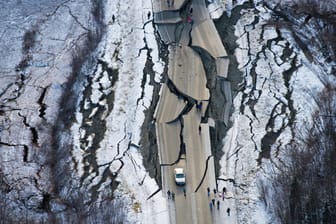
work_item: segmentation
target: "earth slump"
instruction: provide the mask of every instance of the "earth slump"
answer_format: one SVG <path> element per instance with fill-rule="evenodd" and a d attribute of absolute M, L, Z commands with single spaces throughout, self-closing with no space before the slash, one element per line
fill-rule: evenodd
<path fill-rule="evenodd" d="M 215 122 L 215 127 L 210 128 L 211 138 L 211 146 L 215 161 L 215 165 L 216 177 L 220 176 L 219 172 L 220 168 L 219 162 L 223 155 L 223 140 L 231 126 L 231 121 L 227 124 L 224 123 L 223 118 L 225 99 L 225 95 L 223 91 L 223 86 L 225 82 L 230 82 L 233 97 L 241 90 L 243 74 L 238 68 L 237 60 L 234 53 L 238 46 L 236 43 L 237 39 L 234 33 L 236 21 L 240 18 L 241 10 L 251 7 L 249 3 L 246 3 L 241 6 L 238 6 L 233 9 L 230 16 L 224 13 L 219 19 L 215 20 L 215 25 L 224 46 L 227 51 L 229 60 L 228 75 L 227 79 L 214 76 L 214 71 L 215 65 L 208 62 L 204 63 L 207 70 L 208 86 L 211 92 L 211 97 L 208 111 L 207 112 L 210 117 L 214 118 Z M 230 117 L 234 108 L 230 108 Z M 203 57 L 205 61 L 209 57 Z"/>
<path fill-rule="evenodd" d="M 143 161 L 144 165 L 150 176 L 154 178 L 158 184 L 160 188 L 162 187 L 161 180 L 161 173 L 156 138 L 155 123 L 153 122 L 155 109 L 159 100 L 159 95 L 161 84 L 155 80 L 155 73 L 153 69 L 153 63 L 152 58 L 150 55 L 150 49 L 147 49 L 147 58 L 144 70 L 143 71 L 143 83 L 145 83 L 147 79 L 147 74 L 149 74 L 149 84 L 153 86 L 153 95 L 152 102 L 149 108 L 145 112 L 145 119 L 141 128 L 141 139 L 140 143 L 142 150 Z M 158 44 L 159 48 L 159 56 L 165 65 L 161 80 L 163 83 L 163 80 L 167 79 L 168 69 L 168 47 L 164 43 L 160 42 L 160 39 L 156 31 L 156 40 Z M 154 26 L 154 23 L 149 24 Z"/>

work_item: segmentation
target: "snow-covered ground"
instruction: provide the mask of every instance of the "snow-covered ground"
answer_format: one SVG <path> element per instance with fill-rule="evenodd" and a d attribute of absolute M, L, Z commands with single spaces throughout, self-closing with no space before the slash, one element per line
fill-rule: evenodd
<path fill-rule="evenodd" d="M 293 138 L 293 125 L 301 124 L 309 120 L 308 114 L 315 110 L 315 105 L 310 96 L 323 87 L 312 68 L 306 61 L 303 54 L 287 41 L 287 32 L 283 30 L 280 37 L 274 28 L 262 26 L 270 16 L 269 11 L 261 6 L 257 6 L 257 15 L 253 8 L 242 9 L 242 14 L 235 27 L 238 47 L 235 53 L 240 69 L 244 74 L 242 91 L 238 92 L 234 99 L 234 111 L 231 117 L 232 125 L 225 138 L 223 150 L 225 154 L 221 160 L 222 169 L 219 178 L 234 180 L 234 185 L 231 181 L 219 182 L 219 190 L 224 186 L 229 190 L 223 206 L 231 208 L 231 217 L 226 216 L 223 221 L 234 223 L 236 219 L 238 223 L 269 223 L 272 219 L 260 198 L 259 185 L 260 180 L 266 181 L 268 173 L 274 169 L 277 159 L 281 157 L 281 152 L 276 149 L 286 144 Z M 133 162 L 126 162 L 118 177 L 121 183 L 116 192 L 134 196 L 133 203 L 137 200 L 141 205 L 141 212 L 131 215 L 129 221 L 143 223 L 169 222 L 167 211 L 167 203 L 161 193 L 156 195 L 152 201 L 145 201 L 146 197 L 157 189 L 155 182 L 148 177 L 141 164 L 141 156 L 137 148 L 132 147 L 127 152 L 129 157 L 137 161 L 135 167 Z M 142 119 L 138 112 L 126 109 L 128 104 L 132 107 L 136 106 L 135 101 L 142 90 L 132 91 L 134 99 L 127 98 L 129 82 L 125 88 L 125 82 L 120 82 L 120 86 L 115 90 L 123 92 L 114 106 L 120 108 L 118 113 L 111 117 L 111 124 L 118 116 L 119 122 L 127 125 L 123 127 L 111 127 L 111 137 L 106 145 L 112 146 L 116 139 L 120 139 L 121 144 L 120 148 L 127 148 L 128 142 L 139 143 L 134 131 L 126 132 L 132 127 L 140 127 Z M 114 32 L 109 39 L 112 47 L 106 52 L 115 52 L 119 32 Z M 268 133 L 280 133 L 269 146 L 262 143 Z M 157 48 L 153 35 L 152 25 L 148 24 L 144 28 L 151 27 L 146 32 L 146 39 L 151 36 L 153 49 Z M 103 164 L 109 161 L 109 154 L 114 151 L 101 151 L 105 156 L 101 163 Z M 126 81 L 134 70 L 128 67 L 124 72 Z M 133 69 L 141 72 L 145 59 L 145 55 L 138 67 Z M 144 8 L 138 20 L 146 18 L 147 8 Z M 121 69 L 120 62 L 112 60 L 111 65 Z M 162 73 L 162 64 L 158 63 L 158 74 Z M 129 179 L 130 169 L 137 173 Z M 146 177 L 143 185 L 139 187 L 142 177 Z M 143 45 L 142 38 L 138 38 L 139 46 Z M 125 57 L 129 57 L 133 49 L 129 50 Z M 131 57 L 132 64 L 139 63 Z M 116 161 L 115 170 L 121 165 Z M 259 21 L 255 23 L 255 15 L 259 17 Z M 104 60 L 108 61 L 108 53 L 104 56 Z M 138 122 L 134 122 L 136 116 L 140 116 Z M 260 153 L 266 147 L 266 155 Z M 129 113 L 120 113 L 120 111 L 129 111 Z M 121 61 L 126 60 L 120 55 Z M 139 35 L 145 34 L 140 30 Z M 159 62 L 159 58 L 152 61 Z M 255 76 L 250 75 L 255 71 Z M 224 5 L 230 5 L 227 1 Z M 137 55 L 136 49 L 133 55 Z M 158 54 L 152 52 L 152 56 Z M 149 90 L 147 94 L 151 98 Z M 128 161 L 126 156 L 123 160 Z M 288 77 L 285 72 L 289 72 Z"/>
<path fill-rule="evenodd" d="M 95 71 L 82 86 L 75 121 L 71 128 L 74 181 L 81 179 L 84 187 L 98 192 L 98 200 L 102 197 L 99 193 L 110 189 L 113 181 L 118 181 L 113 197 L 124 202 L 125 223 L 172 223 L 168 211 L 169 203 L 161 191 L 147 199 L 160 188 L 150 176 L 143 165 L 142 148 L 140 144 L 141 130 L 145 117 L 144 111 L 152 104 L 153 87 L 150 83 L 150 74 L 144 74 L 145 62 L 152 61 L 157 84 L 166 65 L 159 57 L 158 46 L 152 21 L 152 0 L 106 0 L 105 16 L 106 32 L 97 49 L 98 63 Z M 92 28 L 92 19 L 87 1 L 51 1 L 47 4 L 27 3 L 20 1 L 22 5 L 16 8 L 14 1 L 1 2 L 0 26 L 2 30 L 0 47 L 2 59 L 0 63 L 1 72 L 0 149 L 0 188 L 9 187 L 8 202 L 19 198 L 28 203 L 21 207 L 36 208 L 44 201 L 46 192 L 51 192 L 54 187 L 49 184 L 50 170 L 43 163 L 41 150 L 53 149 L 50 136 L 59 111 L 59 102 L 71 73 L 72 54 L 83 42 L 88 29 Z M 259 190 L 260 180 L 267 184 L 269 175 L 277 171 L 276 167 L 283 156 L 282 147 L 291 141 L 302 124 L 311 122 L 309 115 L 317 108 L 311 98 L 324 87 L 318 76 L 319 68 L 309 63 L 302 52 L 296 48 L 290 35 L 286 30 L 279 30 L 264 25 L 271 13 L 259 3 L 255 8 L 248 6 L 242 7 L 239 20 L 235 26 L 235 34 L 238 38 L 235 53 L 240 69 L 243 73 L 243 82 L 234 99 L 234 110 L 231 116 L 232 126 L 223 140 L 224 144 L 220 175 L 219 188 L 225 187 L 229 190 L 223 206 L 231 208 L 231 216 L 219 221 L 229 223 L 272 223 L 272 218 L 262 200 Z M 217 0 L 210 6 L 214 19 L 224 12 L 230 15 L 233 9 L 247 1 L 230 2 Z M 36 35 L 36 43 L 24 50 L 23 42 L 26 31 L 33 31 L 29 35 Z M 61 212 L 63 207 L 50 205 L 52 211 Z M 23 209 L 16 207 L 13 211 L 19 214 Z M 28 59 L 28 65 L 16 66 Z M 46 217 L 41 213 L 37 218 Z M 106 175 L 117 177 L 109 179 Z"/>
<path fill-rule="evenodd" d="M 310 115 L 316 108 L 316 104 L 311 98 L 324 88 L 314 67 L 308 63 L 302 52 L 291 43 L 290 35 L 285 29 L 277 33 L 274 27 L 264 26 L 271 13 L 261 5 L 257 5 L 255 9 L 247 7 L 241 11 L 241 16 L 235 27 L 235 34 L 238 38 L 237 43 L 239 47 L 235 50 L 235 55 L 239 64 L 239 68 L 243 73 L 243 84 L 241 89 L 234 98 L 234 111 L 231 117 L 233 123 L 224 140 L 224 155 L 221 161 L 222 166 L 220 178 L 232 178 L 236 184 L 226 182 L 233 195 L 236 209 L 235 214 L 239 223 L 274 223 L 273 217 L 267 213 L 267 207 L 263 202 L 260 187 L 261 182 L 268 183 L 268 176 L 277 172 L 277 166 L 280 160 L 286 160 L 283 156 L 284 146 L 291 141 L 303 125 L 310 122 Z"/>
<path fill-rule="evenodd" d="M 38 1 L 1 1 L 0 6 L 0 53 L 1 57 L 0 64 L 0 147 L 1 198 L 2 214 L 5 223 L 7 215 L 21 219 L 23 213 L 27 215 L 34 214 L 34 209 L 38 209 L 45 197 L 53 188 L 47 156 L 48 152 L 52 151 L 53 147 L 51 134 L 59 111 L 59 102 L 65 86 L 71 73 L 71 61 L 74 48 L 82 43 L 85 38 L 85 34 L 91 25 L 90 5 L 85 1 L 80 0 L 75 2 L 57 0 L 55 1 L 47 1 L 42 4 Z M 38 220 L 45 215 L 42 213 L 35 213 Z"/>
<path fill-rule="evenodd" d="M 116 180 L 120 183 L 114 193 L 115 197 L 126 202 L 127 215 L 124 223 L 169 223 L 167 202 L 160 192 L 147 200 L 148 197 L 159 189 L 154 179 L 149 177 L 142 163 L 140 140 L 140 129 L 144 120 L 144 110 L 148 108 L 151 103 L 153 88 L 149 83 L 149 75 L 143 72 L 149 56 L 154 64 L 153 70 L 157 76 L 156 80 L 160 80 L 160 76 L 163 71 L 164 64 L 160 59 L 152 21 L 152 6 L 150 0 L 134 1 L 108 0 L 106 9 L 107 31 L 102 47 L 102 56 L 100 60 L 104 61 L 108 67 L 116 71 L 117 77 L 115 83 L 112 83 L 112 79 L 106 71 L 102 71 L 102 65 L 99 65 L 91 84 L 92 88 L 90 95 L 84 96 L 85 106 L 89 114 L 89 118 L 95 116 L 100 106 L 106 107 L 106 111 L 112 108 L 101 117 L 106 123 L 106 130 L 103 138 L 95 152 L 95 158 L 101 174 L 107 166 L 112 173 L 118 173 Z M 77 115 L 77 122 L 72 129 L 76 145 L 80 146 L 81 138 L 86 137 L 84 125 L 93 122 L 89 119 L 83 119 L 83 114 L 78 110 Z M 91 147 L 89 143 L 85 149 L 77 147 L 73 154 L 78 161 L 83 160 Z M 102 180 L 103 176 L 97 175 L 85 181 L 91 188 Z M 114 100 L 112 105 L 104 99 L 104 95 L 113 94 Z M 85 162 L 82 162 L 78 175 L 83 175 Z M 93 132 L 91 138 L 93 143 L 95 136 Z M 101 188 L 107 187 L 101 184 Z"/>

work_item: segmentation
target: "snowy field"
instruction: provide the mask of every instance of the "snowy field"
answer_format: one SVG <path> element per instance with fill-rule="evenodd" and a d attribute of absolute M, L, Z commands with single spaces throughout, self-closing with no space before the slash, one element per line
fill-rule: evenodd
<path fill-rule="evenodd" d="M 123 1 L 109 0 L 106 7 L 107 31 L 102 48 L 103 53 L 101 58 L 110 68 L 118 71 L 118 80 L 113 84 L 106 71 L 104 73 L 99 65 L 92 83 L 93 87 L 89 96 L 85 96 L 86 107 L 91 117 L 97 112 L 99 106 L 108 107 L 114 106 L 106 116 L 102 117 L 106 122 L 106 130 L 103 138 L 95 154 L 98 167 L 102 173 L 108 166 L 112 173 L 118 173 L 117 180 L 120 184 L 113 195 L 126 203 L 127 214 L 125 223 L 169 223 L 169 217 L 166 198 L 160 192 L 153 197 L 147 200 L 159 188 L 154 179 L 150 178 L 142 163 L 140 140 L 140 129 L 144 120 L 144 110 L 148 108 L 151 103 L 153 88 L 149 83 L 149 74 L 143 74 L 148 53 L 154 65 L 153 69 L 156 75 L 156 80 L 160 80 L 161 73 L 163 72 L 164 64 L 159 57 L 158 48 L 154 33 L 151 13 L 152 7 L 150 0 L 134 1 Z M 76 145 L 80 145 L 81 137 L 86 135 L 83 123 L 78 123 L 72 127 Z M 114 104 L 108 106 L 108 102 L 100 100 L 104 94 L 109 94 L 114 91 Z M 85 156 L 85 149 L 77 148 L 73 154 L 80 162 Z M 93 186 L 102 180 L 101 175 L 88 179 Z M 85 120 L 82 113 L 78 112 L 77 120 Z M 79 171 L 79 176 L 84 174 L 83 166 Z M 95 138 L 94 133 L 91 139 Z M 144 86 L 139 85 L 144 82 Z"/>
<path fill-rule="evenodd" d="M 95 52 L 98 57 L 97 64 L 86 80 L 75 86 L 80 93 L 74 120 L 69 115 L 70 139 L 65 135 L 61 142 L 71 141 L 70 158 L 73 170 L 69 182 L 75 183 L 74 188 L 87 188 L 89 193 L 88 197 L 103 200 L 104 193 L 114 190 L 113 197 L 124 206 L 120 212 L 125 214 L 125 223 L 157 224 L 174 223 L 174 219 L 168 211 L 173 201 L 168 201 L 162 191 L 150 196 L 159 190 L 159 186 L 146 170 L 143 161 L 141 138 L 141 128 L 145 119 L 145 112 L 153 102 L 154 86 L 160 83 L 166 65 L 159 55 L 159 47 L 153 23 L 152 0 L 106 0 L 105 16 L 106 30 Z M 272 215 L 268 213 L 267 206 L 261 198 L 260 183 L 269 183 L 269 176 L 277 172 L 281 160 L 286 160 L 284 146 L 290 142 L 303 125 L 311 123 L 311 113 L 317 108 L 312 98 L 324 87 L 319 78 L 321 68 L 310 63 L 293 42 L 291 34 L 284 29 L 278 30 L 266 24 L 271 12 L 257 0 L 254 7 L 243 1 L 214 0 L 209 7 L 212 17 L 217 20 L 223 12 L 230 16 L 235 8 L 240 8 L 239 18 L 234 26 L 237 47 L 234 52 L 243 78 L 233 100 L 234 107 L 230 118 L 231 126 L 223 140 L 223 156 L 220 161 L 221 166 L 218 184 L 218 189 L 226 187 L 228 192 L 223 206 L 231 208 L 231 217 L 219 215 L 223 220 L 217 219 L 216 223 L 274 223 Z M 0 25 L 2 29 L 0 47 L 2 58 L 0 65 L 1 70 L 0 169 L 0 184 L 11 189 L 7 195 L 4 209 L 13 207 L 13 212 L 19 215 L 30 208 L 38 208 L 55 189 L 50 180 L 53 174 L 41 152 L 46 149 L 54 149 L 53 130 L 60 108 L 59 102 L 63 93 L 68 91 L 66 84 L 73 71 L 72 59 L 74 52 L 85 41 L 88 31 L 94 28 L 94 19 L 90 13 L 89 4 L 85 1 L 50 1 L 46 4 L 21 2 L 21 7 L 15 8 L 14 0 L 1 4 Z M 65 205 L 58 198 L 50 200 L 50 211 L 61 214 Z M 40 220 L 49 215 L 31 210 L 31 215 Z M 18 199 L 26 202 L 19 207 L 10 202 Z M 151 83 L 153 74 L 146 73 L 151 62 L 155 84 Z M 24 46 L 25 39 L 31 46 Z M 66 187 L 60 193 L 67 194 Z M 28 41 L 33 35 L 34 43 Z"/>

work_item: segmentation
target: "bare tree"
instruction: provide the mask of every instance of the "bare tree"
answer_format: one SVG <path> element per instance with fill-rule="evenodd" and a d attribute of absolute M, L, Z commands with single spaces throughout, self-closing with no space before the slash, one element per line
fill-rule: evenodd
<path fill-rule="evenodd" d="M 286 166 L 277 174 L 273 176 L 273 183 L 270 196 L 266 198 L 269 210 L 273 213 L 279 222 L 284 223 L 332 223 L 331 220 L 336 220 L 336 191 L 335 187 L 336 183 L 336 165 L 334 161 L 336 157 L 336 86 L 329 84 L 315 99 L 319 109 L 313 114 L 312 121 L 312 126 L 307 126 L 301 130 L 301 134 L 296 140 L 284 149 L 287 153 Z M 266 187 L 262 185 L 261 190 Z"/>
<path fill-rule="evenodd" d="M 326 63 L 328 64 L 335 65 L 336 57 L 336 2 L 332 0 L 326 0 L 322 1 L 316 0 L 302 0 L 284 1 L 277 0 L 273 1 L 265 1 L 265 5 L 269 7 L 273 11 L 273 15 L 269 22 L 270 25 L 280 28 L 284 28 L 292 32 L 292 35 L 298 45 L 303 51 L 308 59 L 317 63 L 324 67 Z M 334 68 L 331 73 L 335 73 L 335 68 Z M 276 3 L 271 6 L 270 2 Z"/>

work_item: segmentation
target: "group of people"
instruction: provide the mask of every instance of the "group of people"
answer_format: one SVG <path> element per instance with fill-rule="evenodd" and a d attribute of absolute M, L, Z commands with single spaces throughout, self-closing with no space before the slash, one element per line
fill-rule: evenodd
<path fill-rule="evenodd" d="M 217 205 L 217 210 L 221 209 L 220 208 L 220 202 L 219 198 L 222 197 L 223 202 L 225 197 L 226 192 L 226 188 L 224 187 L 223 186 L 222 193 L 223 194 L 219 194 L 219 192 L 217 192 L 216 188 L 213 189 L 213 194 L 212 196 L 211 191 L 209 187 L 207 189 L 207 194 L 209 199 L 211 198 L 210 202 L 209 203 L 209 207 L 212 212 L 213 208 Z M 230 216 L 230 208 L 228 207 L 226 211 L 228 216 Z M 218 193 L 218 197 L 217 197 L 217 193 Z M 217 199 L 217 203 L 216 200 L 216 198 Z"/>
<path fill-rule="evenodd" d="M 168 199 L 176 200 L 175 199 L 175 193 L 172 191 L 168 190 L 167 193 Z M 184 187 L 183 190 L 184 197 L 186 197 L 186 191 Z"/>
<path fill-rule="evenodd" d="M 209 207 L 211 211 L 217 206 L 217 210 L 220 210 L 220 198 L 221 196 L 223 201 L 224 201 L 226 193 L 226 189 L 224 186 L 222 190 L 222 194 L 218 193 L 215 187 L 213 190 L 213 194 L 212 195 L 211 191 L 209 187 L 207 189 L 207 193 L 209 200 L 211 197 L 211 199 L 209 203 Z M 168 199 L 172 199 L 174 202 L 175 198 L 175 193 L 172 191 L 168 190 L 167 193 Z M 228 216 L 230 216 L 230 209 L 229 206 L 226 210 Z M 183 189 L 184 197 L 186 197 L 186 191 L 184 187 Z M 217 203 L 216 201 L 217 199 Z"/>
<path fill-rule="evenodd" d="M 168 199 L 176 200 L 175 199 L 175 194 L 172 190 L 172 193 L 169 189 L 167 192 Z"/>

